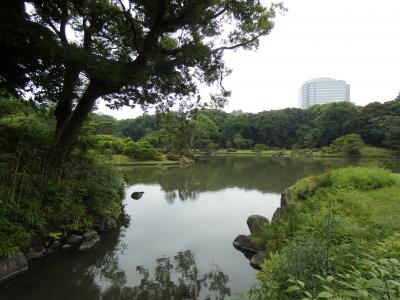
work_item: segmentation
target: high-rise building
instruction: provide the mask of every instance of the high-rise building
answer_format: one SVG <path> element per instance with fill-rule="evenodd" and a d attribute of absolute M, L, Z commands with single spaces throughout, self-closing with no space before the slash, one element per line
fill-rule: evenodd
<path fill-rule="evenodd" d="M 338 80 L 331 78 L 317 78 L 308 81 L 304 83 L 300 89 L 299 94 L 299 107 L 305 109 L 317 104 L 324 104 L 333 102 L 346 101 L 350 102 L 350 85 L 343 80 Z"/>

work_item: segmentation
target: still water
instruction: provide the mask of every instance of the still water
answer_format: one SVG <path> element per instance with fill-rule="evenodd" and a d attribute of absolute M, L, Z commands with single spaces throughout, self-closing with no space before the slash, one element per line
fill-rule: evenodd
<path fill-rule="evenodd" d="M 250 288 L 255 282 L 255 272 L 242 254 L 233 248 L 232 242 L 238 234 L 250 234 L 245 221 L 250 214 L 259 214 L 271 218 L 280 201 L 280 193 L 297 180 L 306 176 L 357 162 L 331 159 L 327 160 L 309 160 L 291 159 L 275 160 L 265 157 L 216 157 L 208 162 L 184 168 L 127 168 L 123 170 L 128 183 L 125 200 L 126 219 L 116 231 L 102 235 L 102 240 L 95 248 L 84 253 L 77 251 L 60 253 L 30 264 L 30 270 L 27 274 L 0 287 L 0 299 L 36 300 L 71 299 L 82 300 L 93 299 L 225 299 L 230 297 L 239 297 L 241 292 Z M 140 201 L 129 198 L 133 191 L 145 191 Z"/>

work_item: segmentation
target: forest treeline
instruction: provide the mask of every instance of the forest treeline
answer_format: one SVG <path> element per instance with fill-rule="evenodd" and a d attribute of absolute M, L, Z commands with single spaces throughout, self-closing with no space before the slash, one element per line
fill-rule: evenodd
<path fill-rule="evenodd" d="M 219 110 L 194 110 L 188 113 L 169 112 L 152 115 L 145 115 L 132 119 L 117 120 L 111 116 L 105 115 L 93 114 L 87 125 L 99 135 L 112 135 L 131 138 L 135 141 L 147 141 L 155 147 L 164 151 L 179 152 L 190 149 L 209 150 L 224 148 L 246 149 L 259 148 L 319 148 L 330 145 L 336 138 L 349 134 L 359 134 L 367 145 L 396 149 L 400 149 L 400 96 L 394 100 L 383 103 L 374 102 L 362 107 L 346 102 L 341 102 L 314 106 L 308 109 L 288 108 L 280 110 L 265 111 L 255 114 L 236 111 L 229 113 Z"/>

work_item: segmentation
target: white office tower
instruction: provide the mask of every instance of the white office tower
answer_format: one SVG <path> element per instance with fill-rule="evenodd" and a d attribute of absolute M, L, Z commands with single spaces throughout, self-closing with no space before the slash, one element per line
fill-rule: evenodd
<path fill-rule="evenodd" d="M 331 78 L 318 78 L 307 81 L 300 89 L 299 94 L 299 107 L 305 109 L 317 104 L 323 104 L 342 101 L 350 102 L 350 85 L 343 80 L 338 80 Z"/>

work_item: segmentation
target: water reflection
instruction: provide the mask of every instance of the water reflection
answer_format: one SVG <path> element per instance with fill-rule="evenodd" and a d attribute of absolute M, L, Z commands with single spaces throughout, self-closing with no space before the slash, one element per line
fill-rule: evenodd
<path fill-rule="evenodd" d="M 228 157 L 211 159 L 208 163 L 183 168 L 133 168 L 125 170 L 130 186 L 126 188 L 125 212 L 133 218 L 131 224 L 127 222 L 114 231 L 102 236 L 102 240 L 95 248 L 83 253 L 78 251 L 64 252 L 30 264 L 30 270 L 25 276 L 0 287 L 0 299 L 36 300 L 103 299 L 223 299 L 247 289 L 254 283 L 254 271 L 240 253 L 232 247 L 232 241 L 239 234 L 249 232 L 245 221 L 249 215 L 258 214 L 271 218 L 279 204 L 280 193 L 300 178 L 357 162 L 331 159 L 327 160 L 295 160 L 289 159 L 275 160 L 265 157 Z M 132 200 L 131 193 L 144 191 L 143 197 L 137 201 Z"/>
<path fill-rule="evenodd" d="M 153 276 L 151 276 L 149 270 L 142 266 L 137 266 L 136 270 L 142 277 L 139 285 L 132 287 L 124 285 L 113 285 L 102 294 L 102 299 L 140 300 L 149 299 L 155 300 L 174 299 L 199 299 L 201 294 L 203 299 L 212 299 L 219 300 L 231 295 L 230 289 L 227 285 L 229 277 L 216 267 L 215 271 L 201 274 L 197 267 L 193 253 L 189 250 L 178 253 L 173 258 L 167 257 L 157 258 Z"/>
<path fill-rule="evenodd" d="M 0 290 L 0 299 L 27 299 L 31 300 L 48 299 L 57 299 L 61 300 L 74 299 L 102 299 L 102 286 L 101 282 L 107 282 L 112 285 L 119 286 L 125 284 L 125 273 L 120 269 L 118 264 L 119 256 L 125 251 L 126 247 L 124 240 L 127 229 L 129 225 L 129 219 L 125 218 L 120 226 L 115 231 L 102 235 L 102 240 L 94 249 L 87 252 L 70 251 L 58 253 L 40 260 L 30 262 L 29 271 L 24 277 L 13 280 L 2 286 Z"/>
<path fill-rule="evenodd" d="M 88 253 L 62 253 L 45 259 L 32 265 L 30 271 L 26 276 L 2 286 L 0 292 L 0 299 L 61 299 L 138 300 L 156 300 L 173 299 L 177 300 L 190 299 L 210 299 L 221 300 L 232 294 L 228 285 L 229 277 L 215 265 L 210 272 L 203 273 L 199 270 L 193 253 L 189 250 L 179 252 L 173 257 L 157 257 L 153 273 L 145 266 L 136 266 L 136 283 L 129 282 L 126 272 L 120 266 L 120 259 L 126 248 L 126 244 L 124 243 L 126 226 L 121 226 L 120 230 L 103 236 L 102 243 Z"/>
<path fill-rule="evenodd" d="M 124 171 L 130 184 L 159 184 L 165 193 L 165 198 L 168 203 L 173 204 L 178 199 L 182 201 L 191 200 L 196 200 L 199 193 L 207 191 L 216 191 L 233 187 L 237 187 L 247 190 L 257 190 L 264 193 L 279 193 L 299 179 L 313 174 L 322 172 L 328 169 L 332 169 L 352 164 L 358 164 L 358 162 L 353 160 L 335 159 L 314 160 L 306 159 L 292 159 L 288 158 L 280 159 L 272 159 L 267 157 L 257 156 L 255 157 L 218 157 L 211 159 L 208 163 L 198 164 L 184 168 L 143 168 L 127 169 Z"/>

